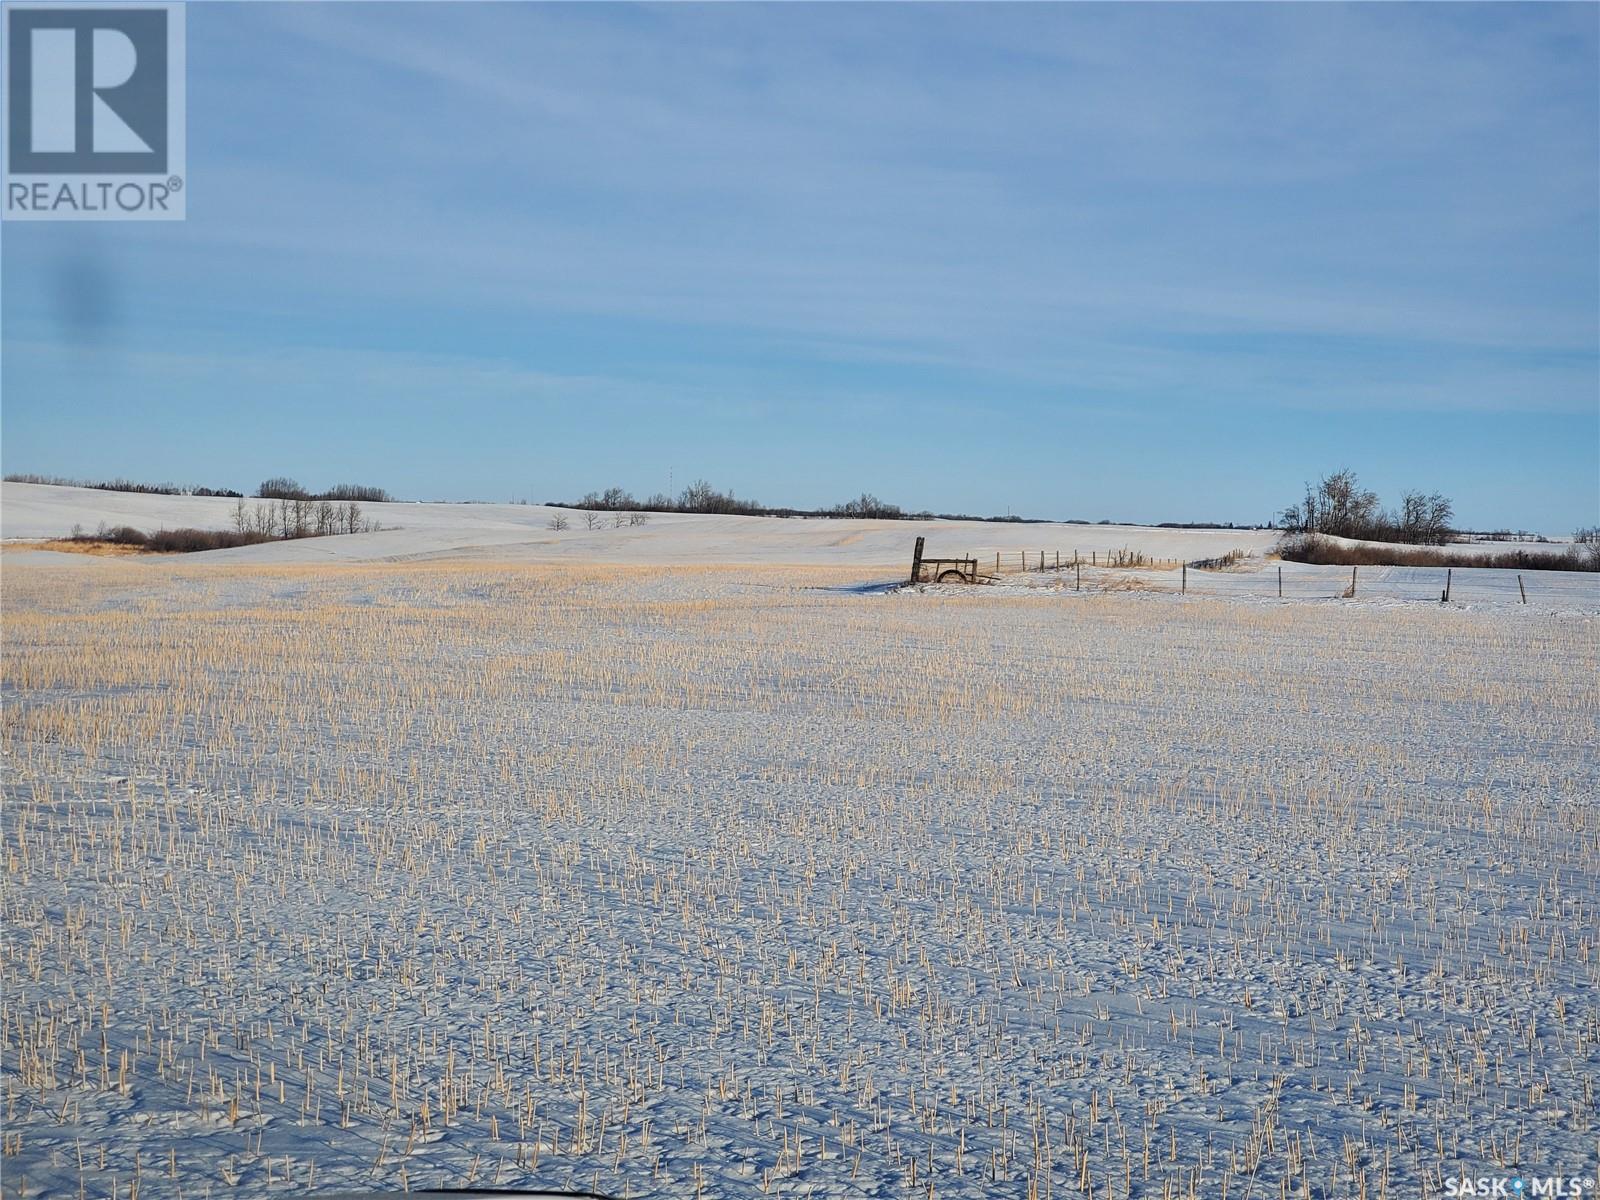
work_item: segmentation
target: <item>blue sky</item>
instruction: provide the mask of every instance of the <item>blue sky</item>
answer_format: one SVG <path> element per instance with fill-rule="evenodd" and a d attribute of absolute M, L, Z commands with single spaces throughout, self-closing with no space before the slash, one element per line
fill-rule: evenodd
<path fill-rule="evenodd" d="M 1567 531 L 1600 513 L 1600 5 L 204 5 L 188 8 L 189 220 L 180 224 L 8 224 L 3 232 L 4 469 L 251 487 L 266 475 L 378 483 L 407 498 L 554 499 L 619 482 L 642 495 L 699 477 L 774 504 L 825 505 L 868 489 L 908 507 L 1085 519 L 1261 521 L 1297 495 L 1302 481 L 1346 464 L 1391 502 L 1409 485 L 1454 496 L 1461 524 Z"/>

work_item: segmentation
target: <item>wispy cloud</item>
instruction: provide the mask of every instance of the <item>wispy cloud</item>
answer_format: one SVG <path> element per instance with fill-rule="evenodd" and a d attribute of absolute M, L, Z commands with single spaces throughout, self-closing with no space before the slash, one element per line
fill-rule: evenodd
<path fill-rule="evenodd" d="M 118 313 L 140 344 L 248 357 L 335 345 L 395 360 L 400 375 L 454 372 L 462 404 L 491 403 L 507 377 L 616 378 L 688 420 L 721 421 L 721 403 L 769 411 L 800 395 L 819 407 L 924 402 L 1122 414 L 1145 424 L 1180 406 L 1280 412 L 1593 414 L 1599 311 L 1598 10 L 1592 6 L 1145 5 L 641 6 L 374 5 L 205 6 L 191 12 L 191 218 L 181 230 L 121 229 L 110 256 L 127 284 Z M 75 230 L 8 230 L 6 320 L 18 338 L 72 337 L 30 282 L 59 276 Z M 361 403 L 374 369 L 349 359 L 321 363 Z"/>

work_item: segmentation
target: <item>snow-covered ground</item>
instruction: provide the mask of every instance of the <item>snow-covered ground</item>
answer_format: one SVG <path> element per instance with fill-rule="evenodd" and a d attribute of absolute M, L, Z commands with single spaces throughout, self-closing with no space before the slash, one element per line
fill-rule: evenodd
<path fill-rule="evenodd" d="M 1532 571 L 1474 568 L 1360 567 L 1355 571 L 1353 597 L 1351 568 L 1302 564 L 1258 557 L 1244 560 L 1237 569 L 1218 570 L 1070 568 L 1005 572 L 985 579 L 979 590 L 960 584 L 925 584 L 912 591 L 961 597 L 978 590 L 1062 601 L 1105 592 L 1135 595 L 1151 593 L 1222 597 L 1237 601 L 1268 603 L 1329 602 L 1350 606 L 1376 605 L 1443 606 L 1447 587 L 1450 607 L 1514 607 L 1600 615 L 1600 574 L 1592 572 Z"/>
<path fill-rule="evenodd" d="M 713 567 L 465 562 L 300 564 L 5 556 L 3 994 L 0 1039 L 7 1195 L 164 1197 L 442 1186 L 578 1186 L 630 1197 L 1441 1197 L 1445 1176 L 1593 1175 L 1600 1052 L 1600 822 L 1594 802 L 1600 620 L 1576 605 L 1437 604 L 1401 599 L 1291 602 L 1256 596 L 1265 571 L 1215 576 L 1234 598 L 1115 585 L 1055 596 L 1053 571 L 976 588 L 885 591 L 877 564 Z M 734 521 L 692 537 L 752 553 Z M 759 553 L 823 555 L 806 541 Z"/>
<path fill-rule="evenodd" d="M 996 551 L 1104 552 L 1130 546 L 1152 556 L 1181 559 L 1220 555 L 1235 547 L 1264 552 L 1277 538 L 1270 530 L 1172 530 L 1132 526 L 795 519 L 650 513 L 646 526 L 615 528 L 586 529 L 582 513 L 531 504 L 363 504 L 361 511 L 384 527 L 381 532 L 278 543 L 210 553 L 216 559 L 251 563 L 401 560 L 472 557 L 502 561 L 623 561 L 643 563 L 811 563 L 835 565 L 908 566 L 915 537 L 926 536 L 930 555 L 992 557 Z M 6 540 L 60 538 L 77 526 L 91 533 L 100 525 L 129 525 L 147 532 L 160 528 L 232 528 L 235 500 L 149 495 L 7 482 L 0 485 L 0 535 Z M 559 532 L 548 528 L 557 511 L 567 516 L 573 527 Z"/>
<path fill-rule="evenodd" d="M 1170 567 L 1242 550 L 1247 556 L 1237 571 L 1189 571 L 1188 592 L 1255 600 L 1277 597 L 1279 569 L 1286 599 L 1321 600 L 1340 597 L 1349 586 L 1349 569 L 1269 561 L 1278 534 L 1268 530 L 1176 530 L 1157 527 L 969 522 L 843 521 L 651 513 L 645 526 L 615 526 L 610 515 L 592 530 L 581 513 L 538 506 L 478 504 L 371 504 L 361 510 L 383 527 L 380 532 L 279 542 L 184 557 L 151 556 L 137 561 L 163 571 L 181 562 L 243 565 L 441 561 L 669 564 L 785 564 L 871 568 L 888 584 L 908 569 L 914 538 L 925 536 L 928 556 L 978 558 L 985 572 L 1002 569 L 994 587 L 1060 590 L 1078 587 L 1077 573 L 1038 572 L 1038 562 L 1104 561 L 1106 554 L 1129 549 Z M 235 501 L 221 498 L 175 497 L 7 482 L 0 486 L 0 534 L 9 543 L 5 564 L 66 560 L 66 554 L 29 554 L 25 542 L 127 524 L 147 532 L 162 528 L 232 528 Z M 1520 589 L 1516 572 L 1473 568 L 1453 572 L 1451 601 L 1460 604 L 1519 604 L 1584 611 L 1600 610 L 1600 576 L 1591 573 L 1524 572 Z M 1362 602 L 1437 601 L 1445 588 L 1444 569 L 1360 568 L 1356 598 Z M 1102 570 L 1087 567 L 1081 585 L 1089 590 L 1181 590 L 1177 570 Z M 1477 543 L 1456 548 L 1465 555 L 1512 548 L 1537 551 L 1533 544 Z M 548 526 L 559 511 L 573 527 L 557 532 Z"/>

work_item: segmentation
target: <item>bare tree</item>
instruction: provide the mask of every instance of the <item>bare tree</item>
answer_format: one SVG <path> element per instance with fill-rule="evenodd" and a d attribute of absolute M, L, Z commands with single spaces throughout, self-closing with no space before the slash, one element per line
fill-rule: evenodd
<path fill-rule="evenodd" d="M 1346 467 L 1324 478 L 1318 490 L 1321 526 L 1319 531 L 1347 537 L 1358 538 L 1368 534 L 1379 507 L 1379 501 L 1376 493 L 1361 488 L 1353 471 Z"/>
<path fill-rule="evenodd" d="M 376 503 L 391 502 L 393 498 L 384 488 L 369 485 L 349 484 L 338 484 L 312 498 L 336 501 L 345 501 L 352 500 Z"/>
<path fill-rule="evenodd" d="M 584 518 L 587 529 L 592 530 L 599 528 L 605 519 L 601 512 L 592 509 L 584 511 Z"/>
<path fill-rule="evenodd" d="M 864 492 L 860 497 L 835 506 L 832 511 L 834 515 L 845 517 L 902 519 L 905 514 L 899 506 L 883 501 L 870 493 Z"/>
<path fill-rule="evenodd" d="M 705 480 L 699 479 L 687 486 L 679 498 L 678 507 L 684 512 L 711 512 L 711 505 L 717 494 L 714 488 Z"/>
<path fill-rule="evenodd" d="M 565 513 L 557 512 L 550 519 L 547 526 L 552 530 L 558 532 L 568 530 L 570 523 L 569 518 Z"/>
<path fill-rule="evenodd" d="M 1429 497 L 1418 491 L 1408 491 L 1402 495 L 1401 511 L 1398 518 L 1399 534 L 1402 540 L 1421 540 L 1428 522 Z"/>
<path fill-rule="evenodd" d="M 1425 527 L 1426 539 L 1431 544 L 1444 544 L 1450 541 L 1454 533 L 1452 528 L 1453 516 L 1453 506 L 1449 499 L 1439 493 L 1432 493 L 1427 498 L 1427 514 Z"/>
<path fill-rule="evenodd" d="M 1590 526 L 1575 531 L 1573 538 L 1574 543 L 1592 565 L 1593 569 L 1600 570 L 1600 527 Z"/>
<path fill-rule="evenodd" d="M 1307 483 L 1303 500 L 1284 509 L 1279 520 L 1287 531 L 1325 534 L 1354 539 L 1442 544 L 1451 538 L 1452 503 L 1440 493 L 1405 492 L 1398 511 L 1382 511 L 1377 494 L 1360 486 L 1354 472 L 1346 467 L 1325 477 L 1316 484 Z"/>
<path fill-rule="evenodd" d="M 271 499 L 288 499 L 305 498 L 309 493 L 295 480 L 289 477 L 273 477 L 262 482 L 258 488 L 257 495 L 262 498 Z"/>

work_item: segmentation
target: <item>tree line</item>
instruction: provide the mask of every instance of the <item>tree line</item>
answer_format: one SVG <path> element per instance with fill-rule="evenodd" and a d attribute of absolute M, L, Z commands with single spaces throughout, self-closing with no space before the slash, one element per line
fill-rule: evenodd
<path fill-rule="evenodd" d="M 1361 487 L 1355 473 L 1347 467 L 1329 474 L 1316 484 L 1306 483 L 1303 500 L 1284 508 L 1280 523 L 1287 532 L 1321 534 L 1359 540 L 1425 545 L 1444 545 L 1455 539 L 1452 502 L 1439 492 L 1425 494 L 1414 490 L 1403 492 L 1399 508 L 1384 509 L 1376 492 Z"/>
<path fill-rule="evenodd" d="M 231 489 L 177 484 L 169 482 L 150 484 L 119 478 L 108 480 L 89 480 L 32 473 L 9 473 L 3 476 L 7 482 L 86 488 L 98 490 L 142 494 L 233 498 L 241 497 L 242 493 Z"/>
<path fill-rule="evenodd" d="M 67 541 L 121 545 L 155 552 L 184 553 L 231 548 L 268 542 L 348 533 L 375 532 L 382 526 L 364 515 L 358 502 L 346 502 L 282 499 L 251 506 L 238 496 L 232 515 L 233 529 L 160 529 L 149 534 L 129 525 L 110 527 L 103 521 L 92 535 L 75 525 Z"/>
<path fill-rule="evenodd" d="M 383 488 L 369 485 L 349 484 L 338 484 L 322 492 L 313 492 L 303 487 L 293 478 L 281 476 L 264 480 L 255 491 L 256 498 L 278 500 L 383 503 L 393 502 L 393 497 Z"/>
<path fill-rule="evenodd" d="M 142 483 L 118 477 L 110 480 L 91 480 L 31 473 L 9 473 L 3 476 L 7 482 L 76 487 L 139 494 L 234 498 L 244 498 L 244 493 L 232 489 L 162 483 Z M 263 481 L 253 494 L 259 499 L 376 503 L 393 502 L 393 496 L 383 488 L 370 485 L 341 483 L 320 492 L 312 492 L 290 477 L 278 476 Z"/>
<path fill-rule="evenodd" d="M 611 487 L 599 492 L 591 491 L 575 502 L 549 501 L 547 506 L 597 512 L 667 513 L 828 518 L 860 518 L 894 520 L 949 520 L 1023 523 L 1028 519 L 1018 517 L 982 517 L 965 514 L 937 513 L 927 510 L 908 512 L 900 506 L 880 499 L 869 492 L 826 508 L 812 509 L 766 505 L 756 500 L 737 497 L 731 490 L 725 491 L 700 478 L 690 484 L 675 498 L 661 491 L 640 501 L 622 487 Z M 590 529 L 597 527 L 595 522 L 589 522 Z"/>
<path fill-rule="evenodd" d="M 335 501 L 329 498 L 303 498 L 282 497 L 249 507 L 242 498 L 237 500 L 232 515 L 234 531 L 240 535 L 258 534 L 271 539 L 289 539 L 377 531 L 380 527 L 376 521 L 366 517 L 356 500 Z"/>
<path fill-rule="evenodd" d="M 1303 499 L 1283 510 L 1281 525 L 1290 536 L 1280 544 L 1279 553 L 1287 560 L 1314 564 L 1347 566 L 1376 565 L 1447 567 L 1493 567 L 1502 569 L 1600 571 L 1600 529 L 1592 527 L 1576 530 L 1568 547 L 1546 551 L 1521 549 L 1471 554 L 1431 549 L 1386 549 L 1381 546 L 1348 545 L 1330 539 L 1341 538 L 1353 542 L 1401 544 L 1418 547 L 1435 547 L 1466 539 L 1453 526 L 1453 505 L 1445 495 L 1411 490 L 1402 494 L 1399 508 L 1383 509 L 1376 493 L 1361 487 L 1354 472 L 1347 467 L 1306 485 Z"/>

